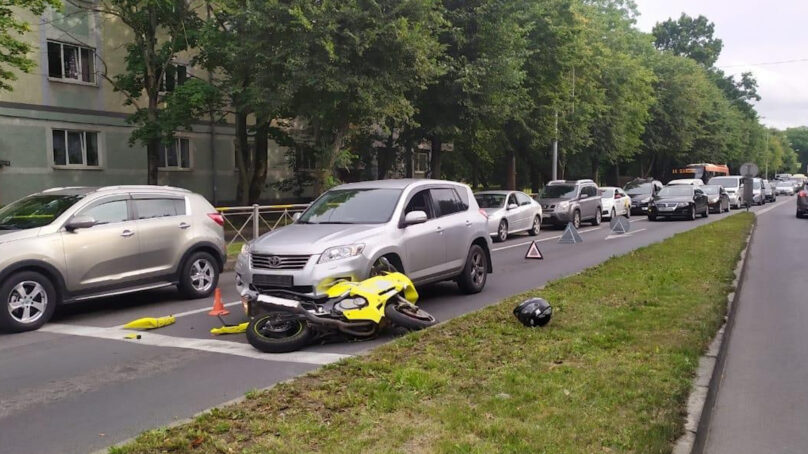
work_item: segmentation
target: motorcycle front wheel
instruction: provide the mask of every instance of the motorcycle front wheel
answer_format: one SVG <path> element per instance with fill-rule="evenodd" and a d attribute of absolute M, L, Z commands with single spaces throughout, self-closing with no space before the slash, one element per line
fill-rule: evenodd
<path fill-rule="evenodd" d="M 409 303 L 398 302 L 393 302 L 385 307 L 385 317 L 393 324 L 411 330 L 420 330 L 437 324 L 436 318 L 417 306 Z"/>
<path fill-rule="evenodd" d="M 249 342 L 254 348 L 267 353 L 282 353 L 296 351 L 310 344 L 313 336 L 312 330 L 304 320 L 291 319 L 288 313 L 277 311 L 257 315 L 250 321 L 246 331 L 246 336 Z"/>

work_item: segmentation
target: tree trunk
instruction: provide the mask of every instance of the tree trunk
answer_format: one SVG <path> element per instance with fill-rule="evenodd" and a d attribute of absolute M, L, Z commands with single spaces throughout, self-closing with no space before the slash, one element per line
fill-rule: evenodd
<path fill-rule="evenodd" d="M 153 138 L 148 141 L 147 146 L 147 184 L 152 185 L 159 185 L 158 177 L 160 162 L 160 138 Z"/>
<path fill-rule="evenodd" d="M 334 167 L 344 144 L 344 141 L 348 131 L 348 125 L 341 127 L 335 131 L 331 142 L 326 149 L 326 155 L 321 168 L 315 178 L 315 182 L 314 187 L 316 196 L 326 191 L 332 183 L 332 177 L 334 173 Z M 317 143 L 323 143 L 319 141 Z"/>
<path fill-rule="evenodd" d="M 434 135 L 431 139 L 431 150 L 430 173 L 430 178 L 437 179 L 441 179 L 441 160 L 442 144 L 441 139 Z"/>
<path fill-rule="evenodd" d="M 252 162 L 249 150 L 248 132 L 247 125 L 247 113 L 242 111 L 237 111 L 235 117 L 236 151 L 236 162 L 239 172 L 237 187 L 237 200 L 239 204 L 244 205 L 249 204 L 249 192 L 252 175 Z"/>
<path fill-rule="evenodd" d="M 512 149 L 507 152 L 507 166 L 506 185 L 506 189 L 511 190 L 516 190 L 516 152 Z"/>
<path fill-rule="evenodd" d="M 269 122 L 265 119 L 260 119 L 256 128 L 254 158 L 254 165 L 249 190 L 249 204 L 258 203 L 266 183 L 268 168 L 268 142 Z"/>
<path fill-rule="evenodd" d="M 405 178 L 413 178 L 413 165 L 414 167 L 413 158 L 413 154 L 412 147 L 408 145 L 405 148 L 404 156 L 405 168 Z"/>
<path fill-rule="evenodd" d="M 539 166 L 537 162 L 532 162 L 530 166 L 531 186 L 531 192 L 535 194 L 539 192 L 539 189 L 541 181 L 541 175 Z"/>
<path fill-rule="evenodd" d="M 386 178 L 395 160 L 396 151 L 395 146 L 394 132 L 391 131 L 385 147 L 381 147 L 377 149 L 377 179 L 381 180 Z"/>

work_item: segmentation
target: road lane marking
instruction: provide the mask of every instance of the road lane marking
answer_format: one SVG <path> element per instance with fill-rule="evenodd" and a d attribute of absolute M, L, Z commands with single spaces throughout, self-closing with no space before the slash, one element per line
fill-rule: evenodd
<path fill-rule="evenodd" d="M 791 200 L 784 200 L 783 202 L 777 203 L 769 207 L 756 211 L 756 214 L 761 215 L 766 213 L 784 204 L 789 202 Z"/>
<path fill-rule="evenodd" d="M 528 245 L 532 243 L 532 239 L 531 241 L 524 242 L 492 249 L 492 252 L 494 252 L 513 248 Z M 555 239 L 562 238 L 563 234 L 555 236 L 536 240 L 534 241 L 538 242 L 543 242 Z M 599 227 L 595 227 L 597 228 L 592 228 L 584 230 L 580 230 L 579 233 L 585 233 L 594 231 L 602 229 Z"/>
<path fill-rule="evenodd" d="M 644 229 L 640 229 L 628 232 L 621 234 L 611 234 L 606 237 L 605 240 L 607 240 L 624 237 L 629 237 L 634 234 L 640 232 L 647 230 L 646 228 L 642 228 Z"/>
<path fill-rule="evenodd" d="M 38 330 L 58 334 L 112 340 L 134 344 L 158 347 L 177 348 L 238 356 L 267 361 L 278 362 L 287 362 L 320 365 L 329 364 L 352 356 L 342 354 L 306 351 L 274 354 L 260 352 L 248 344 L 227 341 L 208 339 L 197 339 L 168 336 L 150 332 L 139 332 L 141 339 L 133 340 L 127 340 L 122 337 L 134 331 L 115 328 L 106 328 L 86 326 L 59 324 L 47 324 Z"/>

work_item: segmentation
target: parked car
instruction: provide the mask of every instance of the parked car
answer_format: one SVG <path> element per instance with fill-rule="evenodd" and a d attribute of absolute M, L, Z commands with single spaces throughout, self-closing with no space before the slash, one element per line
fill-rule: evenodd
<path fill-rule="evenodd" d="M 652 201 L 653 197 L 663 186 L 660 181 L 651 179 L 635 179 L 624 186 L 624 190 L 631 198 L 631 214 L 647 214 L 648 204 Z"/>
<path fill-rule="evenodd" d="M 785 195 L 792 196 L 795 194 L 794 185 L 788 180 L 778 180 L 776 183 L 775 190 L 778 195 Z"/>
<path fill-rule="evenodd" d="M 744 204 L 742 187 L 743 189 L 743 177 L 738 175 L 733 175 L 729 176 L 719 176 L 711 178 L 708 182 L 709 185 L 722 185 L 726 191 L 729 198 L 731 208 L 741 208 Z"/>
<path fill-rule="evenodd" d="M 796 217 L 801 218 L 805 217 L 806 213 L 808 213 L 808 191 L 804 187 L 797 193 L 796 204 Z"/>
<path fill-rule="evenodd" d="M 763 197 L 765 202 L 776 202 L 776 192 L 774 186 L 768 181 L 770 180 L 763 179 L 762 182 Z"/>
<path fill-rule="evenodd" d="M 753 178 L 753 197 L 752 204 L 757 205 L 763 205 L 766 203 L 766 199 L 764 195 L 762 181 L 764 181 L 760 178 Z"/>
<path fill-rule="evenodd" d="M 182 189 L 152 186 L 117 186 L 100 188 L 56 188 L 28 196 L 0 209 L 0 301 L 7 307 L 0 311 L 0 329 L 14 332 L 38 329 L 50 319 L 57 305 L 155 288 L 176 285 L 186 298 L 208 297 L 216 288 L 225 260 L 222 216 L 201 196 Z"/>
<path fill-rule="evenodd" d="M 544 213 L 543 221 L 560 227 L 571 222 L 575 228 L 580 228 L 581 222 L 588 221 L 595 225 L 600 225 L 602 218 L 602 206 L 597 186 L 591 178 L 581 180 L 556 180 L 549 183 L 536 198 L 541 205 Z"/>
<path fill-rule="evenodd" d="M 599 194 L 601 198 L 602 208 L 602 217 L 612 219 L 618 216 L 622 216 L 631 217 L 631 199 L 628 195 L 622 188 L 614 187 L 601 187 L 599 190 Z"/>
<path fill-rule="evenodd" d="M 488 216 L 488 230 L 495 241 L 504 242 L 512 233 L 527 232 L 532 236 L 539 235 L 542 218 L 542 209 L 540 204 L 522 192 L 516 191 L 485 191 L 474 194 L 479 207 L 485 211 Z"/>
<path fill-rule="evenodd" d="M 655 221 L 660 218 L 667 217 L 682 217 L 692 220 L 696 219 L 697 214 L 701 214 L 704 217 L 708 217 L 709 213 L 708 197 L 701 188 L 694 185 L 674 185 L 672 186 L 665 186 L 654 198 L 653 203 L 649 205 L 648 217 L 649 221 Z"/>
<path fill-rule="evenodd" d="M 791 182 L 795 193 L 796 193 L 802 189 L 803 185 L 802 181 L 798 179 L 794 178 L 792 178 L 787 181 Z"/>
<path fill-rule="evenodd" d="M 705 183 L 700 179 L 694 178 L 692 179 L 678 179 L 672 180 L 667 183 L 668 186 L 681 185 L 690 185 L 701 186 Z"/>
<path fill-rule="evenodd" d="M 338 280 L 359 281 L 389 271 L 403 272 L 417 285 L 453 279 L 465 293 L 478 293 L 485 287 L 488 273 L 492 272 L 491 245 L 486 213 L 478 205 L 470 188 L 465 184 L 436 180 L 396 179 L 344 184 L 323 193 L 292 224 L 265 234 L 244 246 L 235 266 L 237 289 L 259 291 L 282 289 L 313 295 L 322 295 Z"/>
<path fill-rule="evenodd" d="M 792 175 L 788 173 L 781 173 L 775 175 L 775 180 L 780 181 L 786 181 L 790 179 Z"/>
<path fill-rule="evenodd" d="M 721 213 L 730 211 L 730 202 L 726 190 L 720 185 L 705 185 L 700 188 L 708 196 L 708 204 L 711 212 L 717 213 Z"/>

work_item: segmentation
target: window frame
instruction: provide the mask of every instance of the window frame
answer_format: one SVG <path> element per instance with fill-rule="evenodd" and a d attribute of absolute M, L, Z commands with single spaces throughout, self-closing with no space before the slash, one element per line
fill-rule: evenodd
<path fill-rule="evenodd" d="M 434 187 L 429 189 L 432 209 L 435 214 L 435 218 L 440 218 L 464 212 L 462 199 L 454 188 L 448 187 Z M 455 209 L 453 212 L 446 214 L 441 211 L 440 202 L 435 191 L 440 191 L 442 190 L 449 191 L 454 195 Z"/>
<path fill-rule="evenodd" d="M 97 53 L 95 48 L 79 44 L 48 39 L 46 42 L 45 52 L 47 55 L 48 64 L 47 73 L 49 81 L 59 82 L 80 85 L 98 87 L 97 57 Z M 77 48 L 77 53 L 78 59 L 77 63 L 78 71 L 78 78 L 65 77 L 65 72 L 64 47 L 66 46 Z M 48 44 L 59 45 L 59 57 L 61 65 L 61 77 L 50 76 L 50 58 Z M 82 80 L 83 70 L 81 51 L 83 49 L 87 50 L 91 53 L 92 69 L 90 73 L 92 76 L 92 81 L 86 81 Z"/>
<path fill-rule="evenodd" d="M 130 214 L 133 220 L 138 221 L 147 221 L 173 219 L 183 217 L 190 215 L 187 197 L 176 195 L 147 194 L 143 194 L 132 194 Z M 175 202 L 182 202 L 185 212 L 182 214 L 177 214 L 166 216 L 143 218 L 141 218 L 138 209 L 138 202 L 146 202 L 152 200 L 169 200 Z"/>
<path fill-rule="evenodd" d="M 168 166 L 168 159 L 167 150 L 164 143 L 161 142 L 159 152 L 160 161 L 158 168 L 159 171 L 172 172 L 188 172 L 193 171 L 194 162 L 192 144 L 190 137 L 182 136 L 175 136 L 174 138 L 177 155 L 177 162 L 181 165 L 177 166 Z M 182 167 L 181 146 L 183 140 L 187 141 L 188 145 L 188 167 Z"/>
<path fill-rule="evenodd" d="M 104 164 L 102 149 L 102 132 L 97 130 L 86 130 L 57 127 L 51 127 L 49 130 L 49 135 L 46 141 L 48 147 L 49 161 L 54 169 L 65 170 L 103 170 Z M 69 132 L 77 133 L 81 133 L 83 137 L 82 144 L 82 164 L 70 164 L 69 159 L 68 140 L 67 136 Z M 63 135 L 65 155 L 65 164 L 60 164 L 56 162 L 54 150 L 55 143 L 53 134 L 57 131 L 62 131 Z M 87 134 L 95 134 L 97 165 L 87 165 Z"/>
<path fill-rule="evenodd" d="M 87 211 L 102 205 L 109 204 L 107 203 L 123 202 L 126 204 L 127 218 L 126 220 L 113 223 L 97 223 L 92 227 L 115 225 L 134 221 L 133 205 L 129 196 L 114 196 L 91 201 L 84 206 L 76 210 L 75 214 L 70 217 L 70 219 L 80 216 L 85 216 Z"/>
<path fill-rule="evenodd" d="M 164 69 L 161 76 L 158 88 L 158 95 L 166 95 L 176 90 L 177 87 L 188 81 L 189 77 L 189 65 L 184 63 L 170 62 Z M 169 67 L 173 67 L 173 87 L 169 88 L 168 80 L 167 76 Z M 178 68 L 180 67 L 184 68 L 184 79 L 180 83 L 178 75 L 179 73 Z"/>

